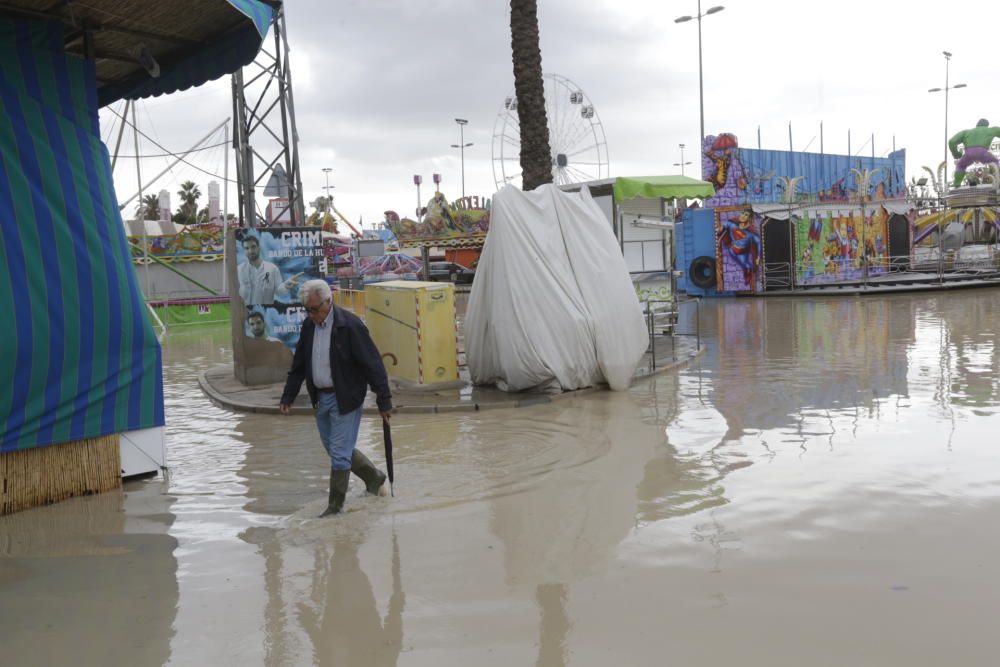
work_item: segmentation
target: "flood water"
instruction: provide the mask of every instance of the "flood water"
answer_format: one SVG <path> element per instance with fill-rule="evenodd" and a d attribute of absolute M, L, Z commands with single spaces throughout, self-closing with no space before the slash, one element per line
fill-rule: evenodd
<path fill-rule="evenodd" d="M 171 333 L 164 342 L 170 478 L 127 484 L 123 492 L 78 499 L 0 519 L 0 644 L 3 664 L 256 665 L 996 665 L 1000 499 L 1000 359 L 1000 290 L 971 290 L 957 293 L 825 300 L 753 299 L 703 302 L 700 321 L 707 352 L 686 368 L 637 382 L 628 393 L 592 393 L 542 406 L 478 413 L 395 416 L 396 498 L 371 498 L 354 479 L 344 516 L 313 520 L 325 505 L 327 463 L 310 418 L 237 414 L 213 407 L 196 386 L 199 371 L 229 359 L 227 328 Z M 358 446 L 382 465 L 381 428 L 366 418 Z"/>

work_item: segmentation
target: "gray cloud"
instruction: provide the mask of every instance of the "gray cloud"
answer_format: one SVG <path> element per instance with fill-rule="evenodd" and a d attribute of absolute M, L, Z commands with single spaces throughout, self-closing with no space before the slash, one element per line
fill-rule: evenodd
<path fill-rule="evenodd" d="M 465 140 L 476 144 L 466 152 L 467 191 L 487 195 L 495 189 L 489 155 L 495 118 L 513 84 L 506 3 L 481 0 L 355 1 L 290 0 L 287 7 L 303 178 L 309 199 L 322 193 L 323 167 L 332 167 L 338 207 L 350 218 L 375 222 L 388 207 L 407 213 L 416 205 L 412 174 L 442 173 L 448 197 L 458 197 L 460 171 L 455 116 L 469 119 Z M 908 147 L 910 172 L 942 159 L 944 97 L 926 93 L 927 88 L 943 85 L 942 47 L 953 50 L 952 80 L 970 84 L 950 97 L 951 132 L 985 116 L 1000 124 L 1000 95 L 992 86 L 994 59 L 988 40 L 969 39 L 964 17 L 942 11 L 904 14 L 898 4 L 846 0 L 835 7 L 782 0 L 732 1 L 722 13 L 704 19 L 705 130 L 736 132 L 744 145 L 755 145 L 759 126 L 765 148 L 787 148 L 787 122 L 792 121 L 796 149 L 818 150 L 819 121 L 824 121 L 826 151 L 847 151 L 846 132 L 851 128 L 855 153 L 874 131 L 877 155 L 888 151 L 895 134 L 897 147 Z M 695 3 L 538 0 L 543 68 L 575 80 L 593 100 L 606 130 L 613 175 L 676 172 L 680 144 L 698 145 L 697 24 L 674 24 L 675 15 L 695 12 Z M 228 78 L 194 91 L 140 103 L 140 121 L 171 148 L 181 149 L 230 112 Z M 978 7 L 978 23 L 992 27 L 1000 17 L 1000 7 Z M 119 193 L 134 190 L 135 172 L 120 164 Z M 195 163 L 209 170 L 221 169 L 221 154 L 200 156 Z M 206 175 L 178 168 L 174 181 L 189 177 L 204 184 Z M 163 167 L 159 158 L 142 167 L 146 175 Z"/>

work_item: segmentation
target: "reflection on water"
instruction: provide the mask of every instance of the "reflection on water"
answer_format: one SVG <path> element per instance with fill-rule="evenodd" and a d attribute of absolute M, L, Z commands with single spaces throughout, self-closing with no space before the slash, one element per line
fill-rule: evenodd
<path fill-rule="evenodd" d="M 982 584 L 990 554 L 1000 553 L 1000 538 L 981 528 L 1000 519 L 1000 485 L 991 445 L 1000 399 L 1000 368 L 996 350 L 1000 292 L 989 290 L 880 298 L 728 300 L 703 302 L 701 320 L 707 353 L 688 367 L 638 383 L 629 392 L 580 395 L 535 408 L 446 415 L 399 415 L 395 421 L 397 498 L 372 498 L 354 481 L 345 514 L 332 522 L 313 519 L 325 503 L 327 464 L 310 418 L 234 414 L 211 406 L 196 386 L 198 372 L 229 360 L 227 328 L 169 333 L 164 346 L 170 480 L 132 485 L 124 492 L 42 508 L 0 520 L 0 639 L 16 661 L 44 643 L 55 663 L 76 655 L 74 638 L 89 636 L 83 665 L 119 655 L 111 647 L 143 645 L 132 664 L 404 665 L 469 664 L 661 664 L 668 654 L 676 664 L 987 664 L 993 657 L 989 610 L 999 601 Z M 366 417 L 358 445 L 379 464 L 382 460 L 380 428 Z M 922 627 L 963 627 L 961 643 Z M 60 602 L 59 634 L 52 627 L 52 601 Z M 79 612 L 97 600 L 102 616 Z"/>
<path fill-rule="evenodd" d="M 168 534 L 173 517 L 169 498 L 160 494 L 159 483 L 128 486 L 125 491 L 78 498 L 0 518 L 0 643 L 4 665 L 93 665 L 126 664 L 158 665 L 167 662 L 178 598 L 178 564 L 173 554 L 178 542 Z"/>

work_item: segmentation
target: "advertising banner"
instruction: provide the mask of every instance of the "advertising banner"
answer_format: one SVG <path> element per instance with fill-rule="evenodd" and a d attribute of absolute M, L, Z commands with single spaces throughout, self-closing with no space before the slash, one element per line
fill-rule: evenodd
<path fill-rule="evenodd" d="M 324 255 L 322 232 L 318 227 L 299 228 L 276 227 L 264 229 L 240 229 L 235 232 L 237 288 L 245 309 L 243 328 L 246 338 L 282 343 L 293 351 L 298 342 L 300 329 L 305 316 L 298 294 L 299 287 L 306 281 L 323 278 L 320 268 Z"/>

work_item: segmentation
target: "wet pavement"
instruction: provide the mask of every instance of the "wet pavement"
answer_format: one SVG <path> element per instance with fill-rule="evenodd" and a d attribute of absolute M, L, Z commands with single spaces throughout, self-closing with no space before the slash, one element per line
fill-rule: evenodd
<path fill-rule="evenodd" d="M 390 378 L 393 400 L 393 412 L 399 414 L 420 414 L 532 407 L 596 391 L 608 391 L 606 384 L 562 392 L 550 392 L 529 390 L 518 392 L 506 392 L 494 386 L 477 386 L 472 383 L 463 350 L 460 354 L 459 380 L 441 387 L 404 387 Z M 238 411 L 277 415 L 285 383 L 275 383 L 253 386 L 245 385 L 235 378 L 232 362 L 211 367 L 198 374 L 198 386 L 216 406 Z M 643 379 L 656 374 L 670 371 L 689 362 L 705 352 L 695 335 L 670 336 L 658 334 L 639 363 L 634 375 L 636 379 Z M 313 411 L 307 392 L 303 387 L 292 406 L 292 414 L 311 415 Z M 372 415 L 379 414 L 374 393 L 369 392 L 363 406 L 363 414 Z"/>
<path fill-rule="evenodd" d="M 396 498 L 367 497 L 354 480 L 344 516 L 313 520 L 325 504 L 326 464 L 310 418 L 229 412 L 213 405 L 197 386 L 200 372 L 229 361 L 227 328 L 170 333 L 164 345 L 170 479 L 127 484 L 123 492 L 73 500 L 0 519 L 0 642 L 4 664 L 265 665 L 994 665 L 999 535 L 991 527 L 1000 517 L 1000 467 L 994 454 L 1000 401 L 1000 290 L 970 290 L 958 293 L 865 298 L 706 301 L 700 318 L 707 352 L 688 366 L 636 382 L 628 393 L 594 392 L 519 410 L 400 415 L 394 420 L 397 469 Z M 383 460 L 378 422 L 364 418 L 359 446 L 379 464 Z"/>

